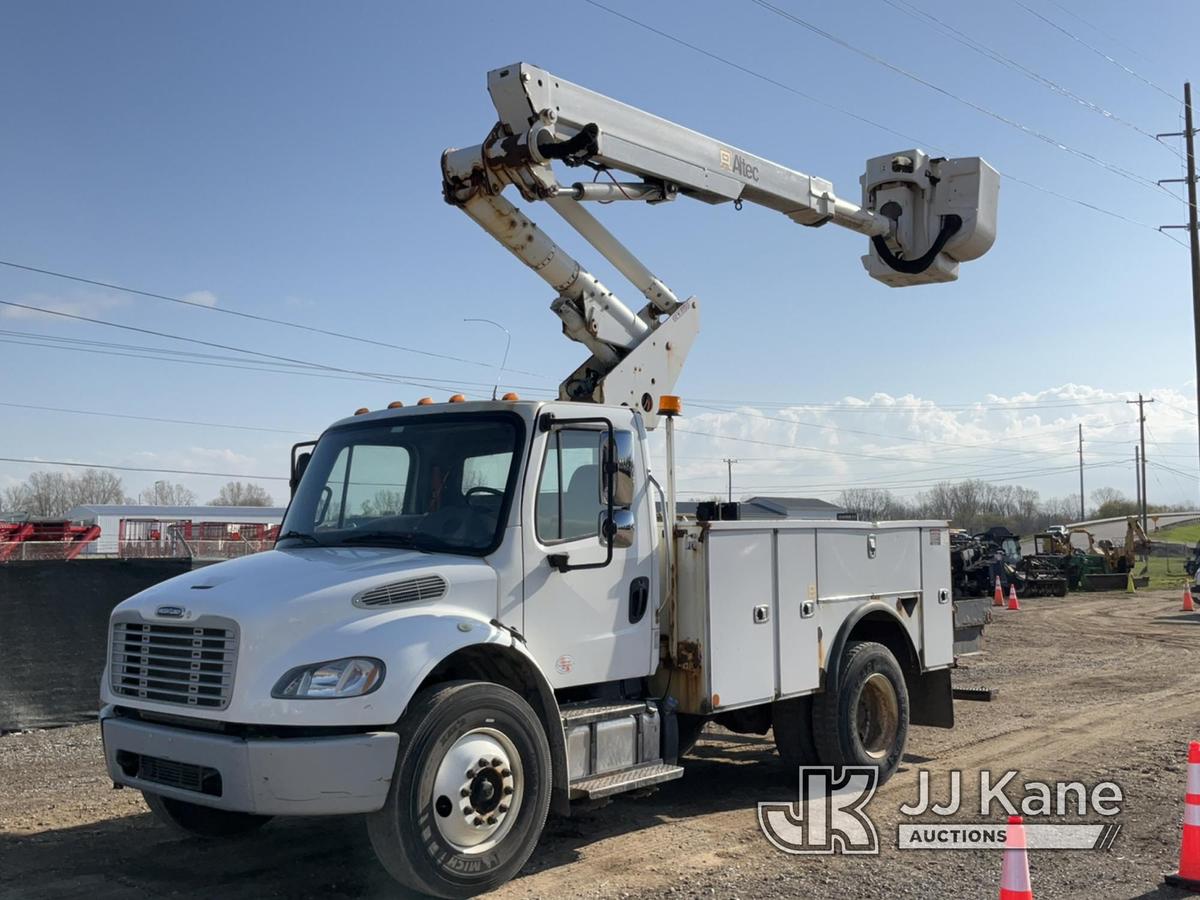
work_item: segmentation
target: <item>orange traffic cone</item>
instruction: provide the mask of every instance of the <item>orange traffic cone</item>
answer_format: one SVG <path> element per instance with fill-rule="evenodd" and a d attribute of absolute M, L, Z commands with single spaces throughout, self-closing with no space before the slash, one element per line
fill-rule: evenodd
<path fill-rule="evenodd" d="M 1015 584 L 1010 584 L 1010 586 L 1007 609 L 1017 611 L 1021 609 L 1015 588 Z"/>
<path fill-rule="evenodd" d="M 1000 900 L 1034 900 L 1029 873 L 1025 834 L 1022 816 L 1009 816 L 1002 864 Z"/>
<path fill-rule="evenodd" d="M 999 574 L 995 578 L 994 598 L 993 607 L 1004 607 L 1004 596 Z"/>
<path fill-rule="evenodd" d="M 1183 596 L 1182 607 L 1182 611 L 1191 612 L 1195 610 L 1193 597 L 1189 586 L 1186 586 Z"/>
<path fill-rule="evenodd" d="M 1164 876 L 1165 884 L 1195 892 L 1200 892 L 1200 742 L 1193 741 L 1189 745 L 1187 782 L 1183 823 L 1183 829 L 1178 872 Z"/>

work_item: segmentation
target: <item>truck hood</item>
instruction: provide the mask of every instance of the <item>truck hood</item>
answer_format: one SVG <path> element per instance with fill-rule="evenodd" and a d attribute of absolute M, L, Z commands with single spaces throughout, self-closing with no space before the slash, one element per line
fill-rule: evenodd
<path fill-rule="evenodd" d="M 442 575 L 448 586 L 446 597 L 433 602 L 476 609 L 492 618 L 496 609 L 495 572 L 480 558 L 388 548 L 321 548 L 311 547 L 269 551 L 195 570 L 150 587 L 120 604 L 114 612 L 139 611 L 147 620 L 185 622 L 200 615 L 221 615 L 237 620 L 243 632 L 242 642 L 245 647 L 259 624 L 274 631 L 372 615 L 372 611 L 352 607 L 350 599 L 362 591 L 421 575 Z M 182 608 L 182 615 L 159 615 L 159 607 Z M 426 607 L 429 603 L 416 602 L 403 604 L 405 608 Z"/>
<path fill-rule="evenodd" d="M 420 669 L 436 644 L 490 639 L 498 609 L 497 574 L 485 559 L 391 548 L 302 548 L 269 551 L 199 569 L 157 584 L 116 606 L 113 618 L 180 626 L 217 616 L 237 624 L 237 654 L 233 702 L 212 718 L 249 722 L 322 719 L 360 704 L 353 701 L 301 701 L 301 706 L 269 697 L 274 683 L 292 667 L 352 656 L 369 656 L 385 660 L 389 673 L 382 691 L 362 699 L 359 721 L 394 721 L 394 717 L 376 719 L 370 709 L 384 701 L 404 673 Z M 362 591 L 414 578 L 437 575 L 447 583 L 444 596 L 372 608 L 356 607 L 351 600 Z M 107 675 L 101 692 L 105 702 L 128 702 L 110 694 Z M 141 701 L 133 704 L 168 710 L 176 705 Z M 350 724 L 344 717 L 335 724 Z"/>

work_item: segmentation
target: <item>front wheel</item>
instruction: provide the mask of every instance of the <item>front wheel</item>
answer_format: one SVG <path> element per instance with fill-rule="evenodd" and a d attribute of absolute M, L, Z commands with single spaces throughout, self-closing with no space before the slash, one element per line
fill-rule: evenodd
<path fill-rule="evenodd" d="M 228 838 L 243 835 L 258 829 L 273 817 L 218 809 L 175 799 L 149 792 L 143 791 L 143 798 L 153 814 L 163 823 L 176 832 L 184 835 L 205 838 Z"/>
<path fill-rule="evenodd" d="M 495 889 L 515 875 L 534 850 L 548 813 L 552 781 L 549 745 L 539 719 L 522 697 L 501 685 L 467 681 L 433 686 L 417 695 L 400 725 L 400 750 L 384 808 L 367 816 L 368 834 L 377 856 L 393 878 L 411 889 L 444 898 L 464 898 Z"/>
<path fill-rule="evenodd" d="M 904 751 L 909 723 L 909 699 L 902 671 L 891 651 L 878 642 L 849 642 L 841 661 L 838 690 L 828 690 L 814 696 L 812 714 L 815 745 L 822 764 L 838 766 L 866 766 L 878 769 L 878 783 L 882 784 L 897 770 Z"/>

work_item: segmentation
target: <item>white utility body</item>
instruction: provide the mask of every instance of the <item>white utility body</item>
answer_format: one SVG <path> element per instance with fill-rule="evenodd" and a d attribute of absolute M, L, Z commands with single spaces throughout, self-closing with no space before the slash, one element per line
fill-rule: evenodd
<path fill-rule="evenodd" d="M 788 764 L 868 765 L 886 779 L 900 763 L 909 723 L 952 726 L 953 622 L 946 522 L 737 521 L 727 509 L 688 519 L 675 514 L 673 423 L 681 408 L 671 390 L 698 330 L 698 301 L 680 300 L 582 207 L 585 201 L 693 199 L 765 205 L 804 225 L 837 224 L 872 238 L 863 262 L 870 275 L 894 286 L 949 281 L 995 239 L 996 173 L 980 159 L 937 160 L 914 149 L 869 161 L 859 206 L 836 196 L 830 183 L 778 165 L 519 63 L 488 74 L 499 121 L 483 144 L 443 155 L 444 194 L 551 285 L 565 335 L 584 344 L 590 355 L 561 385 L 558 400 L 429 401 L 358 414 L 330 426 L 317 441 L 292 449 L 292 499 L 275 550 L 191 572 L 131 597 L 114 610 L 102 692 L 104 749 L 113 783 L 142 790 L 154 813 L 175 827 L 212 838 L 247 832 L 276 815 L 367 814 L 372 844 L 388 872 L 409 887 L 442 897 L 469 897 L 510 879 L 532 852 L 548 813 L 682 777 L 680 759 L 709 720 L 737 732 L 772 733 Z M 501 195 L 507 186 L 551 206 L 645 295 L 646 305 L 635 314 Z M 664 419 L 668 460 L 664 491 L 649 470 L 648 434 Z M 554 165 L 590 167 L 608 181 L 559 183 Z M 613 169 L 642 179 L 617 183 Z"/>

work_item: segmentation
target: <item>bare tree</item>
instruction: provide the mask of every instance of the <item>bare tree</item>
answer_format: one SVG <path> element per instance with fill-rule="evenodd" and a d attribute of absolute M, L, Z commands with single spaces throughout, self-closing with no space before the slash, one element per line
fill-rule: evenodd
<path fill-rule="evenodd" d="M 839 496 L 838 504 L 849 512 L 854 512 L 860 521 L 879 521 L 898 517 L 898 503 L 890 491 L 883 489 L 843 489 Z"/>
<path fill-rule="evenodd" d="M 5 505 L 12 511 L 35 517 L 61 518 L 73 507 L 86 504 L 106 504 L 127 502 L 121 479 L 111 472 L 87 468 L 77 475 L 41 471 L 32 473 L 24 483 L 7 489 L 5 493 Z"/>
<path fill-rule="evenodd" d="M 1139 511 L 1135 502 L 1127 498 L 1120 490 L 1109 487 L 1101 487 L 1092 491 L 1090 496 L 1094 506 L 1092 512 L 1094 518 L 1113 518 L 1130 515 L 1135 515 Z"/>
<path fill-rule="evenodd" d="M 180 483 L 172 483 L 162 480 L 155 482 L 152 486 L 141 491 L 137 497 L 139 504 L 158 506 L 186 506 L 195 504 L 197 499 L 195 493 Z"/>
<path fill-rule="evenodd" d="M 210 501 L 208 505 L 219 506 L 242 506 L 265 507 L 273 505 L 273 498 L 265 489 L 258 485 L 250 482 L 229 481 L 220 490 L 217 497 Z"/>

